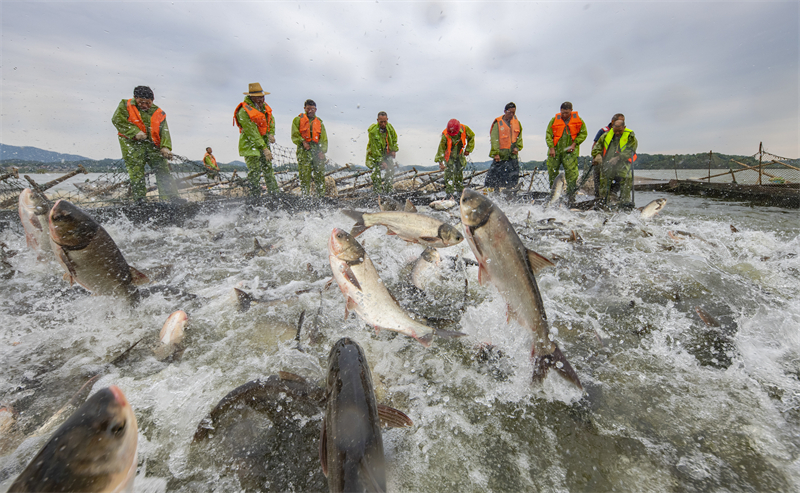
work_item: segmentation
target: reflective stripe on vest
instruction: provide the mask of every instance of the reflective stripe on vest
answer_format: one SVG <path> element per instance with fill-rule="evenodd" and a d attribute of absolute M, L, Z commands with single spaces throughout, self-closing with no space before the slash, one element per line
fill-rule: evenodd
<path fill-rule="evenodd" d="M 629 136 L 632 131 L 626 127 L 619 141 L 619 147 L 621 153 L 625 148 L 629 139 Z M 604 140 L 603 153 L 603 157 L 605 157 L 608 147 L 613 139 L 614 135 L 613 129 L 606 132 Z M 631 159 L 628 160 L 628 162 L 635 162 L 638 156 L 634 153 Z"/>
<path fill-rule="evenodd" d="M 265 113 L 255 108 L 244 102 L 242 102 L 236 107 L 233 119 L 233 123 L 239 127 L 240 134 L 243 130 L 243 129 L 237 117 L 238 113 L 241 108 L 244 108 L 252 122 L 256 124 L 260 135 L 265 136 L 269 130 L 270 124 L 272 121 L 272 112 L 271 107 L 265 103 Z"/>
<path fill-rule="evenodd" d="M 447 146 L 446 152 L 444 158 L 445 162 L 449 162 L 452 148 L 452 140 L 447 132 L 447 128 L 442 133 L 446 136 Z M 465 127 L 462 123 L 460 126 L 460 137 L 462 145 L 461 149 L 459 153 L 463 156 L 467 142 Z"/>
<path fill-rule="evenodd" d="M 216 170 L 218 170 L 218 168 L 216 160 L 214 156 L 208 153 L 206 153 L 204 157 L 204 165 L 205 163 L 206 158 L 210 158 L 212 163 L 213 168 Z M 207 165 L 206 165 L 207 167 L 209 166 Z"/>
<path fill-rule="evenodd" d="M 150 124 L 151 126 L 149 136 L 156 147 L 160 147 L 161 141 L 160 130 L 161 124 L 166 118 L 164 111 L 158 108 L 151 117 Z M 134 103 L 134 99 L 129 99 L 126 103 L 126 107 L 128 114 L 128 121 L 133 124 L 147 135 L 148 130 L 142 119 L 138 108 Z M 127 138 L 129 138 L 120 132 L 117 135 Z"/>
<path fill-rule="evenodd" d="M 583 123 L 578 115 L 577 111 L 573 111 L 569 122 L 566 126 L 559 112 L 556 116 L 552 126 L 553 134 L 553 145 L 555 147 L 563 134 L 565 127 L 568 125 L 573 142 L 581 129 Z"/>
<path fill-rule="evenodd" d="M 299 124 L 299 132 L 302 138 L 307 142 L 311 142 L 318 143 L 321 135 L 321 122 L 319 118 L 315 118 L 312 124 L 306 114 L 303 113 L 299 115 L 300 119 Z"/>
<path fill-rule="evenodd" d="M 502 116 L 495 119 L 495 123 L 498 125 L 499 147 L 500 150 L 506 150 L 511 149 L 511 145 L 516 142 L 520 133 L 520 125 L 515 115 L 510 122 L 510 126 L 504 121 Z"/>

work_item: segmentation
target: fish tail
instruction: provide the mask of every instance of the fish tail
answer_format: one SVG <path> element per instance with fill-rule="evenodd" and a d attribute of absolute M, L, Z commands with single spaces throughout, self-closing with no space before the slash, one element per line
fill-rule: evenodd
<path fill-rule="evenodd" d="M 467 334 L 461 332 L 442 329 L 435 329 L 435 335 L 439 337 L 446 338 L 454 338 L 466 336 Z"/>
<path fill-rule="evenodd" d="M 369 227 L 365 225 L 363 213 L 358 211 L 352 210 L 341 210 L 344 214 L 356 221 L 356 223 L 353 227 L 350 234 L 354 237 L 358 236 L 362 233 Z"/>
<path fill-rule="evenodd" d="M 250 309 L 253 299 L 251 295 L 237 288 L 234 288 L 235 293 L 237 298 L 238 310 L 240 312 L 246 312 Z"/>
<path fill-rule="evenodd" d="M 554 368 L 567 379 L 576 385 L 579 389 L 584 390 L 577 374 L 559 348 L 555 345 L 555 349 L 551 354 L 540 356 L 534 354 L 533 362 L 534 370 L 532 378 L 534 383 L 541 383 L 547 374 L 549 368 Z"/>
<path fill-rule="evenodd" d="M 425 347 L 429 347 L 431 343 L 433 338 L 434 332 L 430 332 L 420 337 L 415 337 L 415 339 L 419 342 Z"/>

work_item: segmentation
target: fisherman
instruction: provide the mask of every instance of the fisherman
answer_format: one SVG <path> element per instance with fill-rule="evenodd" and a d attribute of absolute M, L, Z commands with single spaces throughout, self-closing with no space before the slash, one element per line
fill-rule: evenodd
<path fill-rule="evenodd" d="M 216 161 L 215 157 L 213 155 L 211 147 L 207 147 L 205 156 L 204 154 L 203 162 L 208 171 L 207 170 L 207 175 L 210 180 L 219 179 L 219 168 Z"/>
<path fill-rule="evenodd" d="M 304 112 L 294 118 L 292 126 L 292 140 L 297 146 L 297 152 L 298 172 L 302 191 L 304 195 L 311 195 L 311 182 L 313 177 L 316 196 L 324 196 L 324 186 L 325 182 L 324 169 L 326 158 L 325 154 L 328 148 L 328 141 L 325 127 L 321 119 L 316 116 L 316 104 L 313 100 L 309 99 L 304 102 Z"/>
<path fill-rule="evenodd" d="M 624 119 L 620 118 L 613 123 L 612 130 L 605 132 L 592 149 L 593 165 L 601 166 L 600 177 L 600 187 L 597 194 L 599 203 L 605 205 L 615 205 L 621 207 L 632 207 L 632 165 L 637 157 L 636 152 L 638 143 L 633 132 L 625 126 Z"/>
<path fill-rule="evenodd" d="M 624 119 L 624 114 L 618 113 L 611 118 L 610 123 L 606 126 L 602 127 L 597 133 L 593 141 L 592 150 L 600 138 L 603 134 L 611 129 L 615 121 L 619 118 Z M 594 190 L 596 195 L 599 189 L 600 183 L 600 166 L 596 166 L 592 165 L 593 170 Z"/>
<path fill-rule="evenodd" d="M 273 160 L 270 144 L 275 143 L 275 123 L 271 107 L 265 103 L 264 96 L 271 93 L 263 91 L 260 83 L 250 83 L 243 102 L 236 107 L 234 114 L 233 123 L 239 127 L 240 136 L 239 141 L 239 155 L 244 157 L 248 169 L 247 178 L 250 185 L 250 194 L 258 197 L 261 193 L 260 181 L 262 173 L 269 193 L 279 193 L 279 188 L 274 175 Z"/>
<path fill-rule="evenodd" d="M 486 175 L 485 186 L 496 189 L 503 188 L 514 188 L 517 184 L 519 177 L 519 168 L 518 153 L 523 149 L 522 126 L 515 116 L 516 104 L 510 101 L 504 108 L 504 115 L 495 119 L 490 129 L 491 148 L 489 156 L 494 160 Z"/>
<path fill-rule="evenodd" d="M 463 170 L 466 166 L 466 158 L 475 147 L 475 133 L 467 126 L 462 124 L 456 119 L 451 119 L 442 133 L 439 146 L 434 160 L 438 162 L 440 170 L 444 171 L 445 190 L 449 196 L 457 192 L 459 197 L 463 189 Z"/>
<path fill-rule="evenodd" d="M 394 159 L 398 150 L 397 135 L 393 127 L 388 121 L 388 116 L 386 112 L 382 111 L 377 114 L 377 123 L 370 126 L 368 130 L 368 139 L 366 155 L 366 166 L 372 170 L 371 176 L 374 192 L 387 194 L 391 193 L 395 168 Z M 381 176 L 381 169 L 385 170 L 383 178 Z"/>
<path fill-rule="evenodd" d="M 579 173 L 578 168 L 579 146 L 587 137 L 586 125 L 579 116 L 577 111 L 573 111 L 573 106 L 571 102 L 563 102 L 560 108 L 560 112 L 551 119 L 546 129 L 546 142 L 549 149 L 547 164 L 549 179 L 551 188 L 563 165 L 567 186 L 567 192 L 570 199 L 574 194 Z"/>
<path fill-rule="evenodd" d="M 118 136 L 123 158 L 130 178 L 132 196 L 136 199 L 144 199 L 147 192 L 145 181 L 145 165 L 155 172 L 158 190 L 160 198 L 176 198 L 177 196 L 167 160 L 172 158 L 172 143 L 164 111 L 153 103 L 154 99 L 154 92 L 148 86 L 137 86 L 134 90 L 132 99 L 122 99 L 112 117 L 112 122 L 118 131 Z"/>

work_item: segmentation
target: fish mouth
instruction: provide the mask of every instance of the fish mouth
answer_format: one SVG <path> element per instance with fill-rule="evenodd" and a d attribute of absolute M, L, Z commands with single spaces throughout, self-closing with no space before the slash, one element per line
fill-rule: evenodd
<path fill-rule="evenodd" d="M 333 228 L 328 244 L 329 250 L 332 254 L 337 255 L 341 253 L 341 249 L 337 240 L 336 239 L 337 234 L 344 231 L 338 228 Z"/>

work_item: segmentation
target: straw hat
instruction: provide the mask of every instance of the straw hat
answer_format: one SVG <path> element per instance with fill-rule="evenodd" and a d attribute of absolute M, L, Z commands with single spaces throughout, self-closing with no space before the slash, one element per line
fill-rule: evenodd
<path fill-rule="evenodd" d="M 262 96 L 270 94 L 269 92 L 264 92 L 259 82 L 254 83 L 249 83 L 248 92 L 243 93 L 244 95 L 253 96 Z"/>

